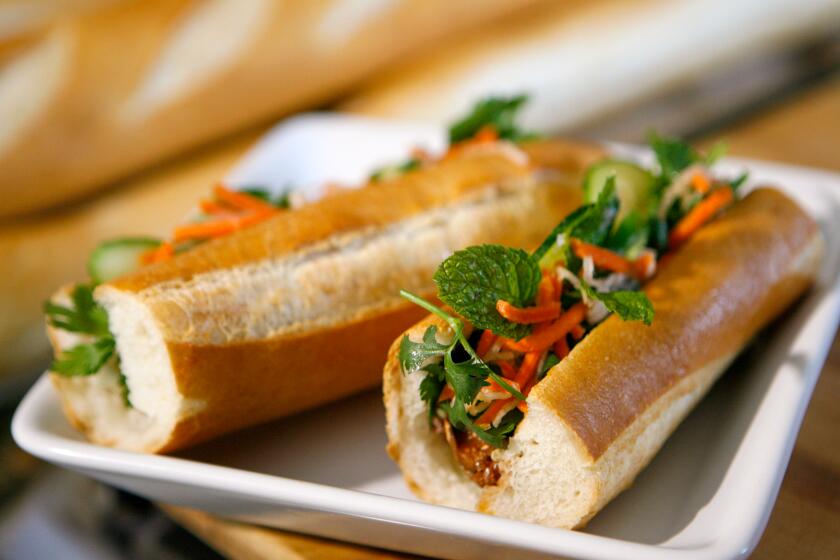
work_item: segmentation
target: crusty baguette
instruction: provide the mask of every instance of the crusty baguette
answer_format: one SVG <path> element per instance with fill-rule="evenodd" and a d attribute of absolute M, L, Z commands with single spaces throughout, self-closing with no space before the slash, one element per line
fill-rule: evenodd
<path fill-rule="evenodd" d="M 422 375 L 401 375 L 398 357 L 399 340 L 392 345 L 384 374 L 384 394 L 387 413 L 388 451 L 400 466 L 411 489 L 428 501 L 568 529 L 583 525 L 618 493 L 627 487 L 742 348 L 759 331 L 803 293 L 816 277 L 824 243 L 817 225 L 797 205 L 775 189 L 757 189 L 698 233 L 667 262 L 645 289 L 656 311 L 652 326 L 611 317 L 597 327 L 531 391 L 528 397 L 528 411 L 506 448 L 493 453 L 502 474 L 497 486 L 478 487 L 454 460 L 445 440 L 429 428 L 426 409 L 417 392 Z M 429 317 L 406 333 L 413 339 L 421 337 L 427 325 L 435 323 L 444 335 L 451 333 L 443 321 Z"/>
<path fill-rule="evenodd" d="M 430 44 L 515 10 L 536 0 L 468 0 L 454 3 L 440 0 L 359 3 L 353 0 L 278 2 L 271 0 L 148 0 L 121 3 L 58 22 L 14 45 L 13 57 L 0 55 L 0 183 L 0 218 L 36 210 L 78 197 L 122 176 L 204 141 L 272 117 L 324 103 L 378 69 Z"/>
<path fill-rule="evenodd" d="M 133 408 L 124 407 L 115 366 L 84 379 L 52 375 L 68 416 L 91 440 L 111 446 L 144 451 L 170 451 L 228 431 L 317 405 L 378 384 L 381 360 L 394 336 L 421 316 L 416 309 L 398 296 L 400 286 L 431 296 L 431 274 L 439 262 L 454 249 L 478 242 L 495 242 L 532 247 L 557 220 L 580 203 L 579 183 L 585 166 L 603 156 L 601 148 L 555 140 L 523 146 L 531 166 L 501 151 L 470 151 L 402 177 L 339 194 L 281 215 L 235 234 L 209 242 L 167 261 L 97 287 L 94 297 L 106 307 Z M 53 329 L 51 336 L 58 352 L 79 342 L 79 336 Z"/>
<path fill-rule="evenodd" d="M 578 129 L 603 118 L 682 84 L 692 84 L 708 75 L 717 75 L 760 53 L 785 52 L 822 34 L 829 34 L 840 17 L 840 3 L 835 0 L 792 3 L 787 0 L 773 0 L 754 4 L 724 0 L 694 0 L 675 2 L 668 0 L 567 0 L 541 3 L 432 49 L 404 64 L 382 71 L 340 106 L 343 110 L 371 116 L 417 119 L 432 122 L 447 122 L 488 92 L 528 92 L 531 99 L 522 116 L 523 124 L 556 131 Z"/>

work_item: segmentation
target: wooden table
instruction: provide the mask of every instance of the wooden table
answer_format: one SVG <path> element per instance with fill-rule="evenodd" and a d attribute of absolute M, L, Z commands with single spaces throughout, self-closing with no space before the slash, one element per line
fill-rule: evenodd
<path fill-rule="evenodd" d="M 753 556 L 762 559 L 840 559 L 840 404 L 840 336 L 835 341 L 813 396 L 767 529 Z M 731 154 L 840 170 L 840 78 L 783 101 L 760 114 L 715 135 L 727 138 Z M 225 555 L 239 560 L 274 559 L 305 559 L 408 558 L 404 555 L 226 521 L 201 512 L 168 506 L 163 507 L 170 516 Z"/>

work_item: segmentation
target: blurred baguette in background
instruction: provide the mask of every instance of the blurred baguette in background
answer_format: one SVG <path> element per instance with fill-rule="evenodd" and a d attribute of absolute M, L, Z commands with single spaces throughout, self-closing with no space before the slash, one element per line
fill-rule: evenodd
<path fill-rule="evenodd" d="M 561 132 L 609 114 L 731 66 L 757 55 L 783 51 L 801 42 L 840 28 L 840 0 L 810 0 L 798 3 L 787 0 L 615 0 L 610 2 L 568 1 L 536 5 L 498 23 L 462 36 L 459 42 L 442 46 L 407 65 L 382 73 L 363 90 L 340 106 L 343 110 L 374 116 L 407 118 L 444 123 L 465 110 L 476 98 L 492 94 L 530 92 L 531 100 L 523 112 L 523 123 L 528 127 Z"/>
<path fill-rule="evenodd" d="M 18 29 L 11 23 L 7 42 L 0 47 L 0 218 L 45 208 L 83 195 L 108 182 L 205 141 L 265 119 L 329 101 L 378 69 L 418 50 L 538 0 L 296 0 L 147 0 L 108 3 L 101 9 L 93 9 L 94 1 L 64 1 L 26 3 L 36 16 L 19 16 Z M 79 16 L 55 20 L 56 13 L 79 10 Z M 32 30 L 46 21 L 42 30 Z"/>

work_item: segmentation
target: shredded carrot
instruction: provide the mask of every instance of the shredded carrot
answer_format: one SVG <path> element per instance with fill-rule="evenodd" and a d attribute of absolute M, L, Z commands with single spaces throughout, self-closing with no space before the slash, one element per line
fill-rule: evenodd
<path fill-rule="evenodd" d="M 542 306 L 559 300 L 562 290 L 562 286 L 555 275 L 552 271 L 544 270 L 538 288 L 536 300 L 537 306 Z"/>
<path fill-rule="evenodd" d="M 567 334 L 585 318 L 587 310 L 586 304 L 579 302 L 560 315 L 560 317 L 546 328 L 532 334 L 518 341 L 506 340 L 505 343 L 506 347 L 516 351 L 525 352 L 541 351 L 550 348 L 558 339 Z"/>
<path fill-rule="evenodd" d="M 274 206 L 256 197 L 244 193 L 231 190 L 218 183 L 214 188 L 214 196 L 221 202 L 235 209 L 243 211 L 269 212 L 273 213 L 279 211 Z"/>
<path fill-rule="evenodd" d="M 484 125 L 475 135 L 471 140 L 477 143 L 491 143 L 497 141 L 499 137 L 498 133 L 494 126 L 490 125 Z"/>
<path fill-rule="evenodd" d="M 522 324 L 529 324 L 540 323 L 556 319 L 560 314 L 560 307 L 559 303 L 555 302 L 548 303 L 544 305 L 524 308 L 519 308 L 503 300 L 498 300 L 496 304 L 496 308 L 500 315 L 511 322 Z"/>
<path fill-rule="evenodd" d="M 715 216 L 719 211 L 732 202 L 734 198 L 734 194 L 732 190 L 728 185 L 719 189 L 712 191 L 705 199 L 700 202 L 685 216 L 675 225 L 669 236 L 669 248 L 676 248 L 687 240 L 701 227 Z"/>
<path fill-rule="evenodd" d="M 206 239 L 220 236 L 230 234 L 238 229 L 238 218 L 226 218 L 212 221 L 188 224 L 183 225 L 175 228 L 173 236 L 176 242 L 188 240 L 195 240 Z"/>
<path fill-rule="evenodd" d="M 509 362 L 505 361 L 497 361 L 493 362 L 500 367 L 503 376 L 508 379 L 515 379 L 517 371 L 515 367 Z"/>
<path fill-rule="evenodd" d="M 419 146 L 414 146 L 411 151 L 411 157 L 416 160 L 420 162 L 430 162 L 434 160 L 433 155 L 423 148 Z"/>
<path fill-rule="evenodd" d="M 691 178 L 691 185 L 697 192 L 701 194 L 705 194 L 709 191 L 711 187 L 711 183 L 709 179 L 705 174 L 699 172 L 694 174 Z"/>
<path fill-rule="evenodd" d="M 527 402 L 525 401 L 519 401 L 517 404 L 517 409 L 519 409 L 523 414 L 527 413 L 528 409 Z"/>
<path fill-rule="evenodd" d="M 172 257 L 174 253 L 174 248 L 171 242 L 165 241 L 158 247 L 142 253 L 140 257 L 141 264 L 150 264 L 165 261 Z"/>
<path fill-rule="evenodd" d="M 537 368 L 543 357 L 544 351 L 540 350 L 538 351 L 530 351 L 526 353 L 523 359 L 514 381 L 518 383 L 519 387 L 524 387 L 535 376 Z"/>
<path fill-rule="evenodd" d="M 578 324 L 569 332 L 575 340 L 581 340 L 585 334 L 585 330 L 582 325 Z"/>
<path fill-rule="evenodd" d="M 569 347 L 565 335 L 557 340 L 554 344 L 554 352 L 557 356 L 561 360 L 569 354 Z"/>
<path fill-rule="evenodd" d="M 438 402 L 448 401 L 455 395 L 454 391 L 451 386 L 447 384 L 441 392 L 438 399 Z"/>
<path fill-rule="evenodd" d="M 490 425 L 501 410 L 511 402 L 514 398 L 509 398 L 507 399 L 498 399 L 492 402 L 492 403 L 478 418 L 475 422 L 479 425 Z"/>
<path fill-rule="evenodd" d="M 225 207 L 221 205 L 216 202 L 208 200 L 202 200 L 200 203 L 200 208 L 205 214 L 214 215 L 226 215 L 228 216 L 233 214 L 233 210 L 229 208 Z"/>
<path fill-rule="evenodd" d="M 483 358 L 490 350 L 496 341 L 497 337 L 491 330 L 488 329 L 483 331 L 481 337 L 477 346 L 476 351 L 479 357 Z"/>
<path fill-rule="evenodd" d="M 581 241 L 577 239 L 571 239 L 571 245 L 574 252 L 579 258 L 591 257 L 593 262 L 596 267 L 627 275 L 636 275 L 636 268 L 633 262 L 614 252 L 604 248 Z"/>

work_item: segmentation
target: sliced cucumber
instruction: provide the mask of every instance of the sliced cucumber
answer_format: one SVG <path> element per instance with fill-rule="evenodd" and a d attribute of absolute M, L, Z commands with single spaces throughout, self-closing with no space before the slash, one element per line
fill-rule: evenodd
<path fill-rule="evenodd" d="M 137 237 L 133 238 L 123 238 L 102 242 L 92 253 L 88 262 L 88 272 L 92 280 L 98 283 L 108 281 L 136 270 L 140 264 L 140 256 L 145 252 L 160 246 L 161 241 L 153 238 Z"/>
<path fill-rule="evenodd" d="M 605 160 L 590 167 L 584 179 L 584 195 L 586 202 L 595 202 L 610 176 L 615 175 L 616 181 L 616 190 L 619 201 L 619 210 L 614 223 L 620 224 L 628 214 L 635 213 L 646 220 L 653 208 L 655 184 L 654 177 L 646 170 L 633 163 L 617 160 Z"/>

